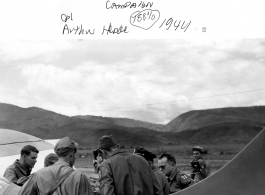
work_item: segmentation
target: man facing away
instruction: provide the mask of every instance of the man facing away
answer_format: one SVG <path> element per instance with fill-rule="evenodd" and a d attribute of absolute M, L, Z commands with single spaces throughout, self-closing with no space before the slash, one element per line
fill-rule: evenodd
<path fill-rule="evenodd" d="M 19 161 L 18 159 L 11 165 L 6 169 L 4 173 L 4 177 L 10 181 L 20 186 L 22 186 L 27 179 L 28 177 L 31 173 L 32 169 L 37 161 L 37 157 L 39 152 L 35 147 L 30 145 L 27 145 L 23 147 L 21 151 L 21 155 Z"/>
<path fill-rule="evenodd" d="M 150 165 L 152 171 L 153 171 L 155 179 L 154 177 L 154 179 L 158 182 L 154 183 L 157 184 L 156 190 L 157 188 L 158 190 L 159 191 L 155 194 L 164 195 L 168 195 L 169 193 L 169 184 L 166 177 L 165 176 L 160 170 L 159 168 L 154 165 L 154 160 L 156 157 L 156 155 L 149 151 L 143 148 L 136 147 L 133 152 L 135 154 L 141 155 L 142 156 L 147 160 Z"/>
<path fill-rule="evenodd" d="M 118 145 L 112 136 L 102 136 L 98 142 L 98 147 L 101 151 L 104 159 L 99 168 L 100 195 L 154 195 L 153 180 L 150 167 L 147 161 L 141 156 L 125 152 L 120 150 Z"/>
<path fill-rule="evenodd" d="M 176 161 L 174 157 L 171 154 L 167 153 L 162 153 L 158 160 L 158 166 L 163 173 L 167 176 L 170 187 L 170 194 L 177 192 L 190 186 L 194 184 L 195 183 L 193 179 L 189 176 L 186 174 L 179 171 L 176 165 Z"/>
<path fill-rule="evenodd" d="M 203 150 L 203 148 L 199 146 L 196 146 L 192 148 L 193 155 L 193 159 L 191 162 L 192 171 L 191 176 L 195 181 L 196 182 L 198 182 L 204 179 L 210 175 L 211 171 L 211 166 L 209 162 L 203 159 L 204 148 Z"/>
<path fill-rule="evenodd" d="M 77 151 L 78 144 L 73 140 L 67 137 L 65 137 L 60 140 L 56 143 L 54 150 L 58 157 L 58 161 L 54 165 L 47 167 L 41 169 L 35 173 L 33 173 L 29 180 L 25 183 L 19 192 L 19 195 L 41 195 L 45 194 L 50 195 L 54 194 L 67 195 L 92 195 L 93 193 L 88 177 L 80 171 L 76 171 L 72 168 L 75 162 Z"/>

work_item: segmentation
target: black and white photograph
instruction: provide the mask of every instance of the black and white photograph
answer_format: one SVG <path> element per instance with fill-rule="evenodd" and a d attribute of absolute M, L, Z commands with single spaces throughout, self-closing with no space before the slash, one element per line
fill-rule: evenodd
<path fill-rule="evenodd" d="M 160 1 L 133 1 L 111 0 L 70 2 L 63 0 L 49 4 L 43 1 L 37 2 L 28 0 L 24 2 L 0 3 L 0 191 L 0 195 L 170 195 L 263 195 L 265 191 L 265 167 L 263 161 L 265 157 L 265 40 L 264 15 L 262 11 L 263 3 L 245 1 L 217 2 L 182 0 L 171 4 Z"/>

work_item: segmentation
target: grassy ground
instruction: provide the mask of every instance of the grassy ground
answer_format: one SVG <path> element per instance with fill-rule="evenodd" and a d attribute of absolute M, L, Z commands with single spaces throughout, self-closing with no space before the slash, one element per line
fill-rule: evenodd
<path fill-rule="evenodd" d="M 222 167 L 238 154 L 244 147 L 245 145 L 232 144 L 228 145 L 200 145 L 207 150 L 207 154 L 204 155 L 204 159 L 208 160 L 210 162 L 214 172 L 218 170 Z M 189 163 L 191 159 L 192 153 L 191 149 L 194 145 L 171 145 L 169 146 L 161 146 L 159 147 L 145 148 L 154 153 L 158 156 L 163 152 L 168 152 L 174 155 L 176 159 L 178 168 L 186 173 L 190 173 L 190 165 Z M 79 150 L 78 153 L 79 153 L 78 157 L 76 161 L 75 167 L 84 170 L 88 169 L 93 171 L 93 157 L 92 150 Z M 131 152 L 134 150 L 131 148 L 127 148 L 126 151 Z M 155 164 L 158 162 L 156 158 Z"/>

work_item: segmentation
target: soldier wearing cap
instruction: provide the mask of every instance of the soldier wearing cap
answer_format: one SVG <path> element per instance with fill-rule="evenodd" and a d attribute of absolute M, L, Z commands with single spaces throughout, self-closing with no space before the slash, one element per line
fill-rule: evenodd
<path fill-rule="evenodd" d="M 113 138 L 112 136 L 102 136 L 98 142 L 98 147 L 101 151 L 104 159 L 102 163 L 100 164 L 99 169 L 100 194 L 103 195 L 153 195 L 154 193 L 152 175 L 150 167 L 147 161 L 143 158 L 138 155 L 128 153 L 119 149 L 119 146 Z"/>
<path fill-rule="evenodd" d="M 196 182 L 198 182 L 204 179 L 210 175 L 211 171 L 211 166 L 209 162 L 203 159 L 204 150 L 203 148 L 199 146 L 196 146 L 192 148 L 193 155 L 193 159 L 191 162 L 192 171 L 191 176 L 195 181 Z M 197 166 L 196 164 L 197 162 Z"/>
<path fill-rule="evenodd" d="M 184 173 L 178 170 L 177 165 L 176 167 L 176 162 L 175 157 L 170 154 L 165 152 L 161 154 L 158 160 L 158 166 L 163 173 L 164 173 L 168 180 L 170 187 L 170 194 L 180 191 L 186 188 L 187 188 L 195 183 L 193 179 L 191 177 Z"/>
<path fill-rule="evenodd" d="M 91 186 L 89 182 L 89 178 L 86 175 L 79 171 L 77 171 L 72 168 L 75 162 L 78 144 L 72 140 L 68 137 L 63 137 L 65 138 L 60 139 L 55 146 L 54 151 L 58 156 L 58 160 L 55 164 L 51 166 L 45 167 L 32 174 L 30 178 L 24 185 L 19 192 L 19 195 L 38 195 L 43 194 L 52 195 L 53 193 L 63 195 L 92 195 L 93 193 Z"/>
<path fill-rule="evenodd" d="M 151 169 L 153 173 L 154 178 L 155 190 L 157 190 L 156 194 L 163 195 L 168 195 L 169 193 L 169 184 L 166 177 L 165 176 L 160 170 L 159 168 L 154 165 L 154 160 L 156 157 L 156 155 L 149 151 L 143 148 L 136 147 L 133 152 L 135 154 L 137 154 L 145 158 L 150 165 Z"/>

